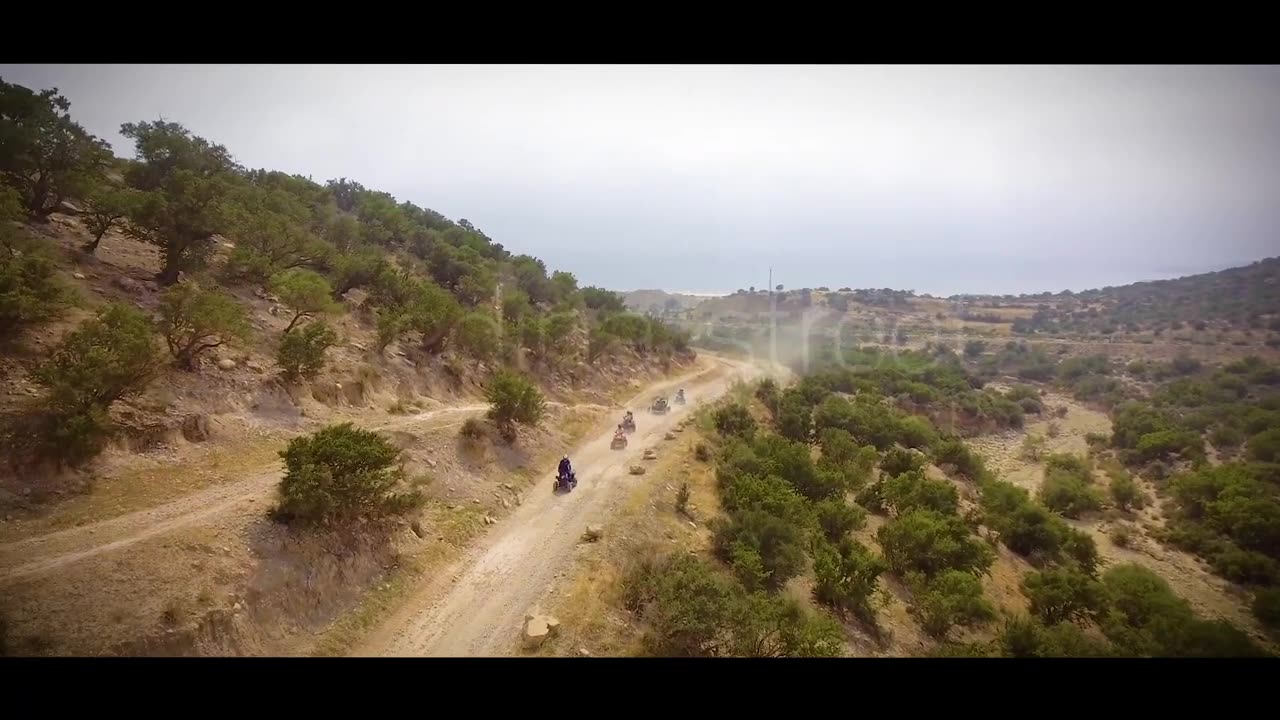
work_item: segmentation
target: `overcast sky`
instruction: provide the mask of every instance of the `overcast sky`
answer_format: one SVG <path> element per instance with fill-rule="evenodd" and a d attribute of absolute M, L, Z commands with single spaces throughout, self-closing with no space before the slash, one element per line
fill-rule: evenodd
<path fill-rule="evenodd" d="M 127 157 L 133 149 L 117 132 L 123 122 L 165 117 L 229 148 L 241 164 L 328 179 L 344 176 L 453 218 L 466 218 L 511 250 L 533 254 L 589 283 L 611 287 L 719 291 L 766 284 L 768 266 L 786 286 L 894 287 L 934 293 L 1075 290 L 1226 268 L 1280 253 L 1280 68 L 1225 67 L 501 66 L 97 66 L 0 66 L 3 79 L 39 89 L 56 85 L 71 102 L 72 116 Z"/>

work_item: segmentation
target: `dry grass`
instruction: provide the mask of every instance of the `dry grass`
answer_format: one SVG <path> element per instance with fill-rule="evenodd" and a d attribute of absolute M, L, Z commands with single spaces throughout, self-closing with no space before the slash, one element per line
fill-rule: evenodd
<path fill-rule="evenodd" d="M 173 464 L 172 459 L 135 456 L 120 459 L 118 470 L 108 472 L 93 481 L 90 492 L 70 497 L 55 505 L 44 508 L 34 517 L 17 518 L 0 526 L 0 542 L 8 542 L 104 520 L 169 502 L 218 484 L 242 480 L 245 476 L 270 468 L 278 459 L 277 453 L 282 446 L 283 437 L 257 436 L 233 445 L 199 447 L 185 457 L 180 465 Z"/>

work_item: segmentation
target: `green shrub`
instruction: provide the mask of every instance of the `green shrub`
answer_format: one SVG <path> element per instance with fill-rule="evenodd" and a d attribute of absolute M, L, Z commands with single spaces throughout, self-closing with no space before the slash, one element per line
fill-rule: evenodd
<path fill-rule="evenodd" d="M 1280 588 L 1267 588 L 1256 591 L 1251 607 L 1254 616 L 1267 628 L 1272 631 L 1280 630 Z"/>
<path fill-rule="evenodd" d="M 677 492 L 675 503 L 675 508 L 678 513 L 687 514 L 690 495 L 690 490 L 687 482 L 682 482 L 680 487 Z"/>
<path fill-rule="evenodd" d="M 142 392 L 155 375 L 157 368 L 157 350 L 151 321 L 141 312 L 124 304 L 111 304 L 65 336 L 32 373 L 32 378 L 46 390 L 32 414 L 16 419 L 7 434 L 13 457 L 33 461 L 51 459 L 62 465 L 80 465 L 100 452 L 113 428 L 107 412 L 113 403 Z"/>
<path fill-rule="evenodd" d="M 1138 565 L 1126 564 L 1110 568 L 1102 577 L 1114 610 L 1102 624 L 1107 637 L 1128 652 L 1141 655 L 1180 657 L 1252 657 L 1266 655 L 1247 636 L 1224 622 L 1212 622 L 1198 619 L 1184 600 L 1176 596 L 1163 578 Z"/>
<path fill-rule="evenodd" d="M 1243 584 L 1268 585 L 1280 581 L 1280 562 L 1257 551 L 1242 549 L 1233 545 L 1209 554 L 1209 561 L 1215 572 L 1229 580 Z"/>
<path fill-rule="evenodd" d="M 820 470 L 838 474 L 842 479 L 843 486 L 847 489 L 856 490 L 862 487 L 870 477 L 879 455 L 873 446 L 858 446 L 849 432 L 836 428 L 826 428 L 819 435 L 819 442 L 822 452 L 817 464 Z"/>
<path fill-rule="evenodd" d="M 896 433 L 898 442 L 909 448 L 926 450 L 938 442 L 939 438 L 937 432 L 928 420 L 919 416 L 912 415 L 903 417 L 899 420 Z"/>
<path fill-rule="evenodd" d="M 859 395 L 853 402 L 838 396 L 827 397 L 815 411 L 813 417 L 816 430 L 820 433 L 827 428 L 840 428 L 852 435 L 858 442 L 873 445 L 879 450 L 884 450 L 892 446 L 896 438 L 899 424 L 892 410 L 877 398 Z"/>
<path fill-rule="evenodd" d="M 1069 559 L 1079 564 L 1086 573 L 1092 573 L 1097 563 L 1097 548 L 1090 536 L 1067 525 L 1064 521 L 1042 506 L 1031 501 L 1025 490 L 1005 481 L 989 480 L 982 485 L 981 505 L 986 524 L 997 532 L 1001 541 L 1013 551 L 1026 557 L 1042 557 L 1048 559 Z"/>
<path fill-rule="evenodd" d="M 116 401 L 141 392 L 154 376 L 157 369 L 155 337 L 151 321 L 145 314 L 127 305 L 113 303 L 66 335 L 33 374 L 33 378 L 47 389 L 46 405 L 62 411 L 76 413 L 95 408 L 105 410 Z"/>
<path fill-rule="evenodd" d="M 995 610 L 984 597 L 981 581 L 973 574 L 957 570 L 946 570 L 928 582 L 918 577 L 914 581 L 912 613 L 918 617 L 925 632 L 937 639 L 945 639 L 954 625 L 969 626 L 995 619 Z"/>
<path fill-rule="evenodd" d="M 813 504 L 814 516 L 825 537 L 832 542 L 837 542 L 850 532 L 864 527 L 866 522 L 866 511 L 858 506 L 851 506 L 842 499 L 827 499 Z"/>
<path fill-rule="evenodd" d="M 245 337 L 249 332 L 249 326 L 242 307 L 230 296 L 216 289 L 203 289 L 196 281 L 186 280 L 170 287 L 161 298 L 160 309 L 161 318 L 159 327 L 166 340 L 171 354 L 180 367 L 193 371 L 197 369 L 200 358 L 206 351 L 218 347 L 231 340 Z"/>
<path fill-rule="evenodd" d="M 737 437 L 750 440 L 756 432 L 756 422 L 744 405 L 737 403 L 730 403 L 714 411 L 713 418 L 717 432 L 726 437 Z"/>
<path fill-rule="evenodd" d="M 415 491 L 400 492 L 396 489 L 403 477 L 403 471 L 393 467 L 400 453 L 393 445 L 375 433 L 355 428 L 351 423 L 327 426 L 310 435 L 293 438 L 281 454 L 287 470 L 279 486 L 280 500 L 277 515 L 288 522 L 328 525 L 377 520 L 412 511 L 423 499 Z"/>
<path fill-rule="evenodd" d="M 711 452 L 709 447 L 704 443 L 699 442 L 695 447 L 695 459 L 701 462 L 707 462 L 711 460 Z"/>
<path fill-rule="evenodd" d="M 271 290 L 280 298 L 281 302 L 294 314 L 284 331 L 286 335 L 302 320 L 315 318 L 324 314 L 339 311 L 342 307 L 332 300 L 332 288 L 326 279 L 314 271 L 297 268 L 278 273 L 271 278 Z"/>
<path fill-rule="evenodd" d="M 880 492 L 884 504 L 891 508 L 897 516 L 918 509 L 927 509 L 946 515 L 954 515 L 958 512 L 959 499 L 957 490 L 951 482 L 929 478 L 923 470 L 917 469 L 882 480 L 883 486 Z"/>
<path fill-rule="evenodd" d="M 879 577 L 887 568 L 886 563 L 859 542 L 845 536 L 834 543 L 819 541 L 814 550 L 815 600 L 843 612 L 848 612 L 867 622 L 874 622 L 874 612 L 869 601 L 877 586 Z"/>
<path fill-rule="evenodd" d="M 8 338 L 27 327 L 60 317 L 73 296 L 70 289 L 58 276 L 56 263 L 47 246 L 12 233 L 6 219 L 0 218 L 0 232 L 10 236 L 0 235 L 0 337 Z"/>
<path fill-rule="evenodd" d="M 1248 457 L 1254 461 L 1275 463 L 1280 462 L 1280 427 L 1274 427 L 1257 434 L 1249 439 L 1247 446 Z"/>
<path fill-rule="evenodd" d="M 528 380 L 521 375 L 502 369 L 494 375 L 486 389 L 486 398 L 491 405 L 487 415 L 496 425 L 501 436 L 509 442 L 515 441 L 517 424 L 535 427 L 544 417 L 546 410 L 546 402 L 539 390 Z"/>
<path fill-rule="evenodd" d="M 1117 508 L 1127 511 L 1131 509 L 1141 509 L 1146 503 L 1146 498 L 1138 485 L 1128 473 L 1123 473 L 1115 476 L 1110 480 L 1109 489 L 1113 500 Z"/>
<path fill-rule="evenodd" d="M 976 481 L 983 479 L 987 472 L 981 456 L 974 452 L 961 440 L 957 438 L 952 438 L 941 441 L 934 449 L 934 463 L 940 466 L 948 464 L 954 466 L 960 474 L 970 479 Z"/>
<path fill-rule="evenodd" d="M 1230 426 L 1217 426 L 1209 433 L 1209 440 L 1215 447 L 1224 449 L 1237 447 L 1241 445 L 1244 440 L 1244 434 L 1239 430 Z"/>
<path fill-rule="evenodd" d="M 1029 435 L 1025 437 L 1021 447 L 1021 458 L 1030 462 L 1037 462 L 1041 460 L 1046 442 L 1045 437 L 1040 435 Z"/>
<path fill-rule="evenodd" d="M 799 442 L 809 442 L 812 422 L 811 408 L 800 394 L 788 390 L 783 393 L 778 404 L 777 417 L 776 421 L 779 434 L 787 439 Z"/>
<path fill-rule="evenodd" d="M 1118 547 L 1129 547 L 1133 539 L 1133 530 L 1127 525 L 1121 524 L 1117 524 L 1110 530 L 1109 537 L 1112 543 Z"/>
<path fill-rule="evenodd" d="M 714 541 L 717 554 L 724 560 L 732 565 L 745 587 L 751 590 L 767 589 L 776 590 L 802 570 L 805 562 L 805 543 L 807 527 L 793 522 L 789 518 L 756 506 L 739 510 L 726 522 L 720 522 L 716 528 Z"/>
<path fill-rule="evenodd" d="M 1049 625 L 1062 622 L 1079 622 L 1098 618 L 1107 608 L 1107 596 L 1102 584 L 1088 575 L 1073 567 L 1058 567 L 1030 573 L 1023 578 L 1022 589 L 1030 601 L 1030 610 L 1042 622 Z"/>
<path fill-rule="evenodd" d="M 1165 459 L 1175 455 L 1187 454 L 1191 457 L 1203 455 L 1203 443 L 1199 435 L 1193 431 L 1179 430 L 1163 430 L 1142 435 L 1138 440 L 1136 447 L 1138 458 L 1144 462 L 1157 459 Z"/>
<path fill-rule="evenodd" d="M 277 362 L 282 369 L 286 378 L 293 379 L 300 377 L 313 378 L 323 369 L 327 350 L 337 342 L 337 334 L 323 322 L 312 322 L 299 329 L 285 333 L 281 339 L 277 355 Z"/>
<path fill-rule="evenodd" d="M 1076 518 L 1087 512 L 1091 512 L 1100 509 L 1102 502 L 1101 494 L 1085 480 L 1070 472 L 1060 469 L 1047 469 L 1040 490 L 1040 501 L 1048 508 L 1071 518 Z"/>
<path fill-rule="evenodd" d="M 455 340 L 461 350 L 471 356 L 480 360 L 489 360 L 496 356 L 500 347 L 499 329 L 496 322 L 488 313 L 481 311 L 467 313 L 458 324 L 455 330 Z"/>
<path fill-rule="evenodd" d="M 483 422 L 477 418 L 472 417 L 465 419 L 460 428 L 459 434 L 465 440 L 473 442 L 482 440 L 488 435 Z"/>
<path fill-rule="evenodd" d="M 989 568 L 994 559 L 994 554 L 990 547 L 972 535 L 962 519 L 953 515 L 944 515 L 931 510 L 912 510 L 884 525 L 877 532 L 877 537 L 889 566 L 896 574 L 903 576 L 911 572 L 918 572 L 930 577 L 949 569 L 973 572 L 982 572 Z"/>
<path fill-rule="evenodd" d="M 1202 524 L 1215 533 L 1224 535 L 1243 548 L 1260 552 L 1275 557 L 1280 556 L 1280 504 L 1269 484 L 1259 479 L 1257 467 L 1242 463 L 1228 463 L 1214 467 L 1210 466 L 1176 476 L 1170 484 L 1170 490 L 1180 519 L 1195 524 Z"/>
<path fill-rule="evenodd" d="M 780 394 L 779 388 L 775 380 L 771 378 L 764 378 L 758 382 L 755 393 L 756 397 L 760 400 L 771 413 L 777 413 Z"/>
<path fill-rule="evenodd" d="M 1112 648 L 1088 636 L 1077 626 L 1067 623 L 1058 624 L 1047 627 L 1030 618 L 1012 618 L 1007 621 L 997 640 L 1001 655 L 1016 658 L 1087 658 L 1112 656 L 1116 653 Z"/>
<path fill-rule="evenodd" d="M 880 468 L 883 475 L 894 476 L 904 473 L 911 472 L 921 469 L 925 464 L 926 460 L 924 455 L 897 447 L 893 447 L 886 451 L 880 462 Z"/>
<path fill-rule="evenodd" d="M 681 554 L 659 560 L 642 560 L 623 577 L 623 605 L 646 626 L 643 643 L 646 654 L 661 657 L 826 657 L 839 655 L 843 637 L 839 627 L 828 618 L 805 611 L 793 601 L 748 592 L 740 585 L 703 560 Z"/>

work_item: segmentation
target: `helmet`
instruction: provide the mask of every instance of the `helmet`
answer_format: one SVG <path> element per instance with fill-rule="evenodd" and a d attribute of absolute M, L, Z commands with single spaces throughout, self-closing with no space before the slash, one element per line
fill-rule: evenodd
<path fill-rule="evenodd" d="M 569 459 L 567 454 L 565 454 L 562 456 L 562 460 L 567 460 Z"/>

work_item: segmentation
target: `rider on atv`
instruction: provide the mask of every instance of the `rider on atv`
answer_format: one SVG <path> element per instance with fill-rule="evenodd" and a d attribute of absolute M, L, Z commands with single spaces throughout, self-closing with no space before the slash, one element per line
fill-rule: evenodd
<path fill-rule="evenodd" d="M 676 401 L 682 403 L 685 401 L 684 388 L 677 389 L 676 397 Z"/>
<path fill-rule="evenodd" d="M 558 474 L 560 478 L 573 478 L 573 472 L 570 461 L 567 455 L 564 455 L 558 466 Z"/>

